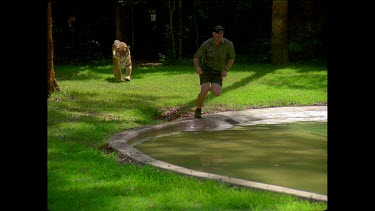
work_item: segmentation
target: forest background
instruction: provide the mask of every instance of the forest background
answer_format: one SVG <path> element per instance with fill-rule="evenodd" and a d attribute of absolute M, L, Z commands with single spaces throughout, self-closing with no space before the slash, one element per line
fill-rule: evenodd
<path fill-rule="evenodd" d="M 315 59 L 326 60 L 328 49 L 328 12 L 327 1 L 321 0 L 238 0 L 234 1 L 216 0 L 113 0 L 109 1 L 97 0 L 53 0 L 51 5 L 54 58 L 54 64 L 79 63 L 106 58 L 111 59 L 111 48 L 114 40 L 118 39 L 130 45 L 133 60 L 154 60 L 166 63 L 184 58 L 192 58 L 194 53 L 204 40 L 211 37 L 211 28 L 218 24 L 223 25 L 225 29 L 224 37 L 233 41 L 237 55 L 245 56 L 249 63 L 272 63 L 272 44 L 273 34 L 285 31 L 285 46 L 287 53 L 285 62 L 291 62 Z M 278 14 L 286 28 L 282 29 L 275 24 Z"/>

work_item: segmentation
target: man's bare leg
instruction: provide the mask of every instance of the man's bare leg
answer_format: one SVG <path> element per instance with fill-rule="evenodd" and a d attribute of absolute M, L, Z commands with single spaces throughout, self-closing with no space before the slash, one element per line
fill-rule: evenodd
<path fill-rule="evenodd" d="M 217 83 L 213 83 L 210 87 L 209 90 L 212 94 L 213 93 L 214 96 L 220 96 L 222 91 L 222 87 L 218 84 Z"/>
<path fill-rule="evenodd" d="M 206 83 L 201 85 L 201 90 L 197 97 L 197 101 L 196 99 L 197 105 L 197 110 L 196 108 L 194 117 L 197 118 L 201 118 L 201 110 L 204 104 L 204 101 L 207 95 L 208 91 L 210 91 L 211 87 L 210 88 L 210 83 Z"/>

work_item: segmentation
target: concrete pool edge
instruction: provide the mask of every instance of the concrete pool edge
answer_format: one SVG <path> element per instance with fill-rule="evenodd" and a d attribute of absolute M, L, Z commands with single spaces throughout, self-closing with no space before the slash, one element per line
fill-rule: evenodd
<path fill-rule="evenodd" d="M 146 126 L 123 131 L 112 136 L 109 140 L 110 147 L 122 154 L 142 164 L 148 164 L 166 170 L 191 176 L 219 181 L 234 185 L 294 195 L 302 198 L 320 201 L 328 201 L 327 195 L 278 186 L 235 178 L 204 172 L 197 171 L 168 163 L 163 161 L 157 160 L 132 147 L 129 142 L 134 140 L 141 136 L 143 136 L 172 129 L 178 131 L 191 128 L 208 130 L 221 129 L 226 129 L 234 125 L 265 124 L 273 124 L 300 121 L 327 121 L 327 106 L 305 106 L 303 107 L 278 107 L 258 109 L 251 109 L 243 111 L 238 111 L 222 112 L 210 115 L 203 115 L 201 119 L 187 118 L 156 125 Z"/>

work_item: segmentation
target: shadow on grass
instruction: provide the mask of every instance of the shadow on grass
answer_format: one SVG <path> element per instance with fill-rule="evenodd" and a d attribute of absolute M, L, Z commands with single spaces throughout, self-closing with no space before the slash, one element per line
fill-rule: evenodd
<path fill-rule="evenodd" d="M 222 94 L 228 93 L 232 91 L 240 88 L 244 86 L 245 86 L 252 81 L 262 77 L 268 74 L 272 73 L 280 67 L 267 65 L 268 66 L 259 65 L 255 65 L 257 66 L 251 66 L 255 68 L 254 69 L 250 69 L 249 72 L 254 72 L 256 73 L 245 78 L 240 81 L 233 84 L 227 87 L 225 87 L 225 80 L 223 83 L 223 87 Z M 168 111 L 160 116 L 153 117 L 156 119 L 161 119 L 167 121 L 169 121 L 184 117 L 192 117 L 193 115 L 193 111 L 196 105 L 196 99 L 192 99 L 194 100 L 189 101 L 185 104 L 172 110 Z M 205 103 L 204 101 L 205 104 L 212 100 L 215 96 L 209 93 L 206 98 Z M 228 73 L 227 77 L 231 77 Z M 199 80 L 198 76 L 197 75 L 197 80 Z M 200 93 L 197 93 L 197 97 L 198 95 Z M 268 68 L 263 68 L 266 67 Z"/>
<path fill-rule="evenodd" d="M 295 69 L 300 72 L 319 71 L 326 71 L 323 65 L 311 65 L 311 66 L 304 64 L 291 64 L 279 66 L 267 64 L 254 64 L 250 65 L 246 64 L 234 64 L 234 65 L 231 71 L 236 72 L 234 71 L 244 70 L 253 74 L 229 86 L 225 86 L 225 78 L 224 80 L 222 94 L 226 94 L 242 87 L 253 81 L 263 77 L 268 74 L 273 73 L 278 69 L 283 68 L 290 68 Z M 110 74 L 111 76 L 106 78 L 105 80 L 110 83 L 129 83 L 125 81 L 117 81 L 112 74 L 112 63 L 108 61 L 108 64 L 96 65 L 60 66 L 56 70 L 56 75 L 59 80 L 86 80 L 100 78 L 100 74 L 106 75 Z M 167 66 L 157 65 L 142 65 L 136 66 L 133 67 L 132 80 L 142 79 L 149 74 L 160 73 L 171 76 L 189 73 L 194 74 L 194 70 L 193 65 Z M 193 99 L 178 107 L 173 109 L 167 108 L 162 108 L 162 112 L 154 114 L 153 119 L 158 119 L 166 121 L 169 121 L 185 117 L 191 117 L 196 103 L 196 99 Z M 285 84 L 280 81 L 274 81 L 268 82 L 273 86 L 284 86 Z M 216 97 L 209 93 L 205 101 L 205 104 Z M 302 85 L 292 84 L 288 84 L 288 86 L 295 86 L 300 89 Z M 326 81 L 326 78 L 322 78 L 321 81 Z M 231 77 L 230 71 L 227 77 Z M 316 85 L 323 85 L 320 82 Z M 198 74 L 197 77 L 197 82 L 199 79 Z"/>

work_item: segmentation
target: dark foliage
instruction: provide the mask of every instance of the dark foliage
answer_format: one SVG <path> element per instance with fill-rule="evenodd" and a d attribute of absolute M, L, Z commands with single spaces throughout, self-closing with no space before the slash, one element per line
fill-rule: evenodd
<path fill-rule="evenodd" d="M 111 58 L 111 46 L 116 37 L 115 24 L 115 5 L 120 3 L 115 0 L 108 1 L 102 0 L 55 0 L 52 6 L 54 48 L 55 54 L 55 64 L 68 63 L 83 63 L 88 61 Z M 272 0 L 237 0 L 233 1 L 215 0 L 195 0 L 198 31 L 198 45 L 211 36 L 210 30 L 213 25 L 220 24 L 225 27 L 225 37 L 233 41 L 237 54 L 246 55 L 254 62 L 270 62 L 271 49 L 272 9 Z M 123 18 L 128 25 L 124 26 L 125 36 L 131 49 L 133 59 L 142 59 L 161 60 L 169 64 L 174 64 L 177 57 L 172 51 L 168 10 L 165 3 L 169 0 L 123 0 L 121 4 L 125 14 Z M 288 40 L 290 57 L 292 61 L 326 57 L 326 27 L 327 14 L 325 1 L 321 0 L 308 1 L 288 0 Z M 196 43 L 197 37 L 194 20 L 194 2 L 184 0 L 182 6 L 182 34 L 179 35 L 178 0 L 176 0 L 176 8 L 173 15 L 174 31 L 176 42 L 176 47 L 178 48 L 178 37 L 182 36 L 182 57 L 191 59 L 197 48 Z M 156 14 L 156 21 L 151 21 L 151 14 Z M 68 16 L 76 18 L 68 24 Z"/>

